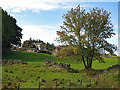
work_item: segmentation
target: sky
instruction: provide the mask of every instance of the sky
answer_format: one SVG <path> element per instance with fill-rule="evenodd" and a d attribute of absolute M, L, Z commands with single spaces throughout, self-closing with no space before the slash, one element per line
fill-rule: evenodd
<path fill-rule="evenodd" d="M 110 39 L 108 39 L 109 42 L 118 46 L 118 1 L 120 0 L 91 0 L 88 2 L 85 0 L 28 0 L 0 0 L 0 7 L 1 7 L 5 10 L 12 16 L 17 19 L 17 25 L 21 27 L 23 29 L 22 34 L 23 34 L 22 41 L 22 42 L 29 39 L 30 37 L 33 39 L 39 39 L 44 41 L 45 42 L 49 42 L 50 44 L 54 43 L 55 45 L 59 45 L 59 43 L 55 41 L 55 40 L 57 36 L 56 31 L 60 30 L 60 25 L 64 24 L 63 23 L 63 17 L 62 19 L 63 14 L 68 13 L 66 12 L 72 8 L 75 8 L 79 3 L 88 13 L 90 9 L 97 7 L 101 9 L 108 10 L 106 11 L 111 12 L 111 21 L 114 26 L 114 28 L 116 35 L 115 35 Z M 117 55 L 117 52 L 116 53 Z"/>

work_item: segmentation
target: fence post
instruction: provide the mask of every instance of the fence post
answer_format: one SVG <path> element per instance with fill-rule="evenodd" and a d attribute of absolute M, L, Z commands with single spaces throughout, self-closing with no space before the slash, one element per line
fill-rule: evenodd
<path fill-rule="evenodd" d="M 112 72 L 113 75 L 113 79 L 114 77 L 114 70 L 113 73 Z"/>
<path fill-rule="evenodd" d="M 97 76 L 98 78 L 98 82 L 99 80 L 99 74 Z"/>
<path fill-rule="evenodd" d="M 57 87 L 57 79 L 56 81 L 56 89 Z"/>
<path fill-rule="evenodd" d="M 84 79 L 81 79 L 81 87 L 82 85 L 82 80 Z"/>
<path fill-rule="evenodd" d="M 69 90 L 70 90 L 71 86 L 71 80 L 70 83 Z"/>
<path fill-rule="evenodd" d="M 108 80 L 108 73 L 107 71 L 106 77 Z"/>
<path fill-rule="evenodd" d="M 20 86 L 20 83 L 18 83 L 18 90 L 19 90 Z"/>
<path fill-rule="evenodd" d="M 90 86 L 91 84 L 91 77 L 90 79 Z"/>
<path fill-rule="evenodd" d="M 105 73 L 103 77 L 104 79 L 104 83 L 106 79 L 105 78 Z"/>
<path fill-rule="evenodd" d="M 39 83 L 39 90 L 40 90 L 40 81 Z"/>

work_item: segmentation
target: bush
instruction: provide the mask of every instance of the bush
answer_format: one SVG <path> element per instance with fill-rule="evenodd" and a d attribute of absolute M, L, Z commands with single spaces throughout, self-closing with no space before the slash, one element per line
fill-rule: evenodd
<path fill-rule="evenodd" d="M 70 56 L 74 54 L 73 49 L 73 47 L 69 46 L 64 46 L 66 47 L 61 47 L 59 51 L 58 53 L 57 51 L 56 58 L 57 56 L 59 60 L 60 58 L 60 60 L 64 58 L 65 57 Z"/>

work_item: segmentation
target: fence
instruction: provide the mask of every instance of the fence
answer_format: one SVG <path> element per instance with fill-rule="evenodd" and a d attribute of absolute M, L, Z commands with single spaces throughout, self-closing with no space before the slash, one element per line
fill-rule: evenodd
<path fill-rule="evenodd" d="M 89 79 L 81 79 L 80 80 L 78 79 L 79 85 L 80 87 L 91 87 L 94 84 L 94 85 L 98 85 L 98 83 L 102 78 L 103 86 L 104 86 L 105 83 L 105 80 L 108 80 L 109 79 L 110 80 L 111 77 L 114 77 L 115 74 L 113 72 L 109 73 L 107 72 L 106 74 L 103 75 L 97 75 L 97 79 L 94 80 L 94 77 L 91 78 L 91 77 Z M 55 86 L 53 87 L 58 88 L 59 85 L 58 85 L 58 81 L 57 81 L 58 79 L 54 81 L 55 82 Z M 41 89 L 42 83 L 40 82 L 37 84 L 38 85 L 39 90 Z M 72 82 L 71 81 L 69 81 L 70 83 L 69 83 L 69 86 L 68 85 L 69 89 L 71 88 L 72 85 Z M 21 88 L 21 84 L 20 83 L 18 83 L 18 86 L 17 86 L 18 90 Z M 94 82 L 96 80 L 96 82 Z M 85 86 L 85 85 L 87 85 Z M 94 82 L 94 83 L 93 82 Z M 87 84 L 86 84 L 87 83 Z"/>

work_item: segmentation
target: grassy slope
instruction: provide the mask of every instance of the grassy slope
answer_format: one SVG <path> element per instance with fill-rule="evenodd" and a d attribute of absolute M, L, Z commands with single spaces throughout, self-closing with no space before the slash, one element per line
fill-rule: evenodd
<path fill-rule="evenodd" d="M 53 68 L 48 68 L 44 66 L 43 65 L 45 59 L 55 60 L 54 56 L 49 55 L 45 54 L 36 53 L 20 52 L 5 52 L 7 53 L 3 53 L 3 59 L 16 60 L 23 60 L 28 62 L 28 65 L 15 64 L 13 65 L 7 64 L 3 64 L 2 70 L 3 80 L 3 86 L 14 87 L 16 84 L 18 87 L 18 83 L 20 83 L 20 88 L 38 88 L 40 79 L 41 78 L 47 81 L 42 83 L 41 87 L 46 87 L 50 88 L 51 87 L 55 87 L 55 83 L 54 83 L 53 79 L 58 79 L 58 87 L 69 87 L 69 85 L 68 84 L 70 79 L 73 84 L 70 86 L 73 87 L 86 87 L 90 85 L 90 79 L 92 84 L 91 88 L 92 87 L 113 87 L 111 86 L 117 87 L 118 83 L 118 79 L 117 78 L 118 72 L 116 69 L 105 73 L 100 75 L 102 75 L 102 78 L 99 78 L 99 81 L 97 75 L 92 78 L 86 72 L 74 73 L 70 73 L 65 70 L 56 70 Z M 107 63 L 99 63 L 98 61 L 94 61 L 93 64 L 93 68 L 98 69 L 105 69 L 112 65 L 117 64 L 118 64 L 118 60 L 117 59 L 109 58 L 105 58 L 105 62 Z M 84 68 L 83 64 L 80 63 L 80 61 L 77 61 L 78 57 L 73 57 L 70 61 L 70 59 L 63 60 L 62 62 L 66 63 L 70 63 L 73 68 L 79 69 Z M 80 86 L 80 81 L 79 83 L 78 78 L 79 80 L 83 79 L 83 83 L 82 86 Z M 8 83 L 11 83 L 12 85 L 13 86 L 8 86 Z M 97 85 L 96 86 L 96 81 L 99 84 Z M 59 62 L 58 60 L 55 61 Z M 12 71 L 12 73 L 9 72 Z M 40 78 L 37 77 L 39 76 Z M 104 83 L 105 81 L 105 85 Z M 60 83 L 62 84 L 59 84 Z"/>
<path fill-rule="evenodd" d="M 41 53 L 37 53 L 25 52 L 16 52 L 11 51 L 7 52 L 3 52 L 3 59 L 14 60 L 23 60 L 29 62 L 42 62 L 42 63 L 47 59 L 58 62 L 61 62 L 59 61 L 60 60 L 55 60 L 54 56 L 46 54 Z M 105 63 L 99 63 L 99 61 L 97 61 L 97 60 L 93 62 L 92 68 L 97 69 L 106 69 L 111 66 L 114 65 L 118 64 L 118 59 L 114 58 L 104 58 Z M 71 64 L 71 67 L 77 69 L 83 69 L 84 67 L 83 63 L 80 62 L 82 61 L 78 61 L 79 59 L 79 57 L 75 56 L 73 56 L 68 58 L 61 60 L 63 61 L 60 61 L 64 63 L 68 63 Z"/>
<path fill-rule="evenodd" d="M 3 52 L 3 58 L 2 56 L 3 59 L 12 60 L 23 60 L 29 62 L 45 62 L 43 61 L 47 59 L 54 60 L 54 57 L 50 55 L 46 54 L 39 53 L 25 52 L 18 52 L 10 51 L 6 51 L 8 52 Z"/>

